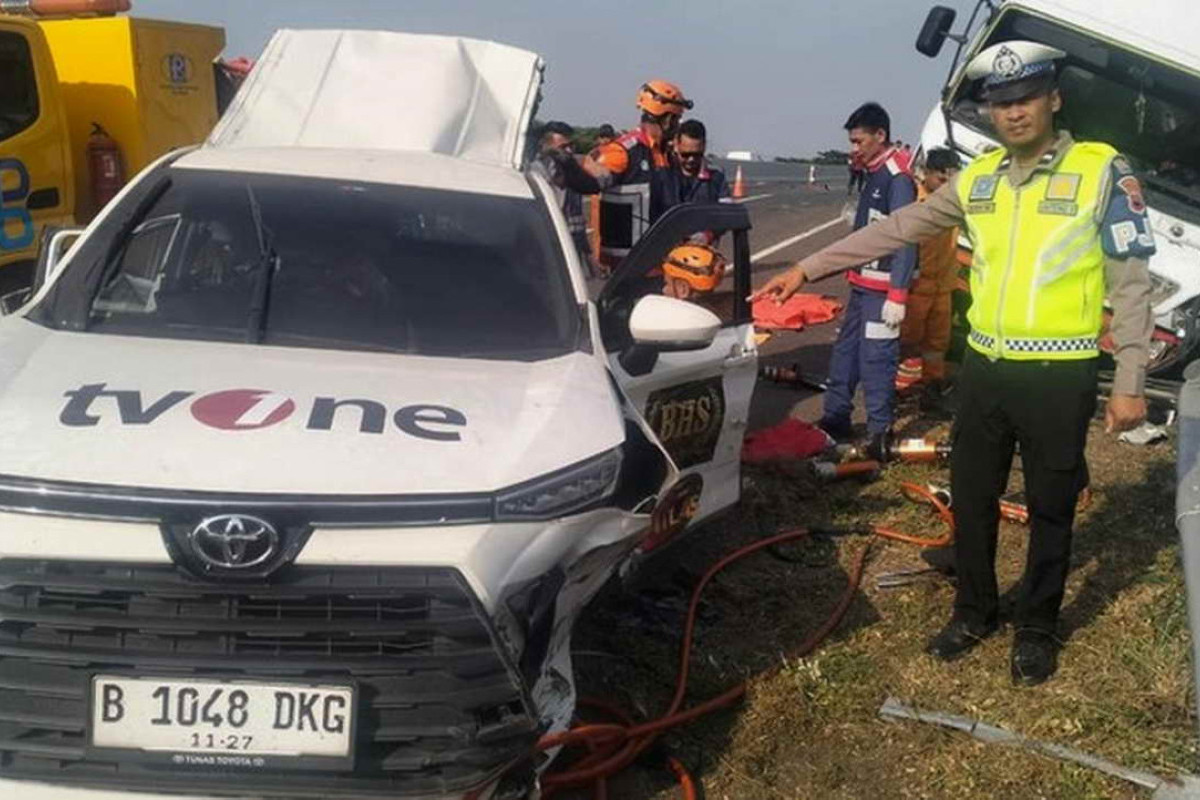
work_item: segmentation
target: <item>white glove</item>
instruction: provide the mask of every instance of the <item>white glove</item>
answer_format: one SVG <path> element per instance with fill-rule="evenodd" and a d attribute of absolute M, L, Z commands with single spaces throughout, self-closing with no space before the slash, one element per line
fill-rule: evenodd
<path fill-rule="evenodd" d="M 883 322 L 889 327 L 895 329 L 899 327 L 905 318 L 906 312 L 906 308 L 905 304 L 887 300 L 882 307 L 881 316 Z"/>

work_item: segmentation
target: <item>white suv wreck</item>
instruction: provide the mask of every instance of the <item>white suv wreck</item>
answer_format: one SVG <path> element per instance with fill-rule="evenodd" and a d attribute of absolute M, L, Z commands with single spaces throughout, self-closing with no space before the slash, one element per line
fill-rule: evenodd
<path fill-rule="evenodd" d="M 749 312 L 748 216 L 740 206 L 681 207 L 663 217 L 603 288 L 589 287 L 549 184 L 524 167 L 525 136 L 537 103 L 543 64 L 531 53 L 485 42 L 378 32 L 284 31 L 277 34 L 224 120 L 202 148 L 174 153 L 147 169 L 61 254 L 69 233 L 49 237 L 32 298 L 0 320 L 0 797 L 81 800 L 134 792 L 167 796 L 517 798 L 532 792 L 544 763 L 530 757 L 538 736 L 567 725 L 575 705 L 569 635 L 580 610 L 618 566 L 738 500 L 740 446 L 757 365 Z M 655 270 L 671 247 L 698 230 L 726 231 L 736 266 L 731 288 L 704 307 L 660 296 Z"/>

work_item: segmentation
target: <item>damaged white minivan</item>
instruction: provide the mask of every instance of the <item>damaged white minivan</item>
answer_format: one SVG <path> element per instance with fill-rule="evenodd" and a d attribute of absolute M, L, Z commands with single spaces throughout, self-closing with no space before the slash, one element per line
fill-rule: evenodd
<path fill-rule="evenodd" d="M 738 500 L 740 447 L 757 366 L 749 312 L 749 216 L 736 205 L 681 207 L 663 217 L 604 286 L 590 286 L 548 183 L 525 167 L 526 136 L 539 96 L 543 63 L 532 53 L 486 42 L 379 32 L 278 32 L 224 119 L 203 147 L 172 153 L 146 170 L 84 231 L 48 237 L 32 297 L 0 319 L 0 795 L 65 800 L 123 796 L 519 798 L 534 792 L 541 764 L 530 756 L 539 735 L 567 726 L 575 704 L 569 634 L 579 611 L 620 565 Z M 672 246 L 700 230 L 724 232 L 734 271 L 726 291 L 704 307 L 661 296 L 656 269 Z"/>

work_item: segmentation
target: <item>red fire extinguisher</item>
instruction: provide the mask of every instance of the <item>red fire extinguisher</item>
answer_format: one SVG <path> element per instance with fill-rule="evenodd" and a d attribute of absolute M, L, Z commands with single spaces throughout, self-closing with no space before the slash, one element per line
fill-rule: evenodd
<path fill-rule="evenodd" d="M 117 142 L 109 136 L 100 124 L 94 123 L 87 145 L 87 157 L 93 207 L 93 213 L 98 213 L 120 190 L 126 182 L 124 163 Z"/>

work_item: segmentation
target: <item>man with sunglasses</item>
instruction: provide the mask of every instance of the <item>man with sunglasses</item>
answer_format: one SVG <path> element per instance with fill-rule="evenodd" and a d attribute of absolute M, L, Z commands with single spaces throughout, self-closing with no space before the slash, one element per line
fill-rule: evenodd
<path fill-rule="evenodd" d="M 688 119 L 680 125 L 674 141 L 675 166 L 672 170 L 669 205 L 688 203 L 716 203 L 729 196 L 729 190 L 724 172 L 708 165 L 706 161 L 706 128 L 700 120 Z"/>

